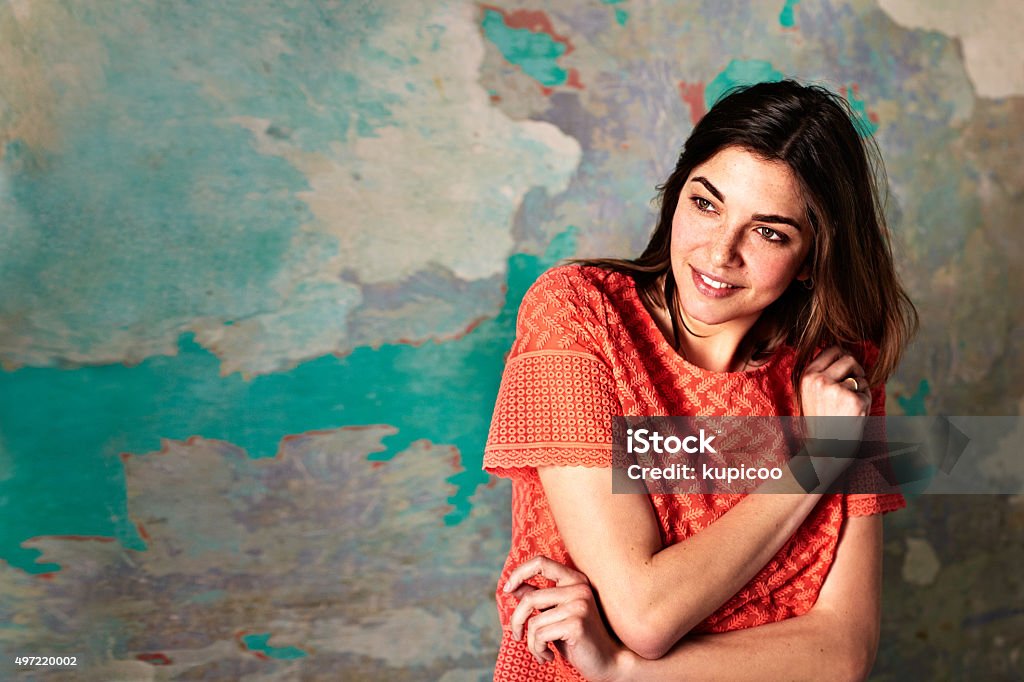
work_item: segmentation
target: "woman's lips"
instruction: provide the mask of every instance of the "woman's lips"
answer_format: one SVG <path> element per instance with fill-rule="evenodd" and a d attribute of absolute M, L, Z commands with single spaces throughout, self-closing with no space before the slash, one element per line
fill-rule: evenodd
<path fill-rule="evenodd" d="M 720 299 L 733 295 L 742 288 L 734 285 L 721 286 L 725 283 L 701 272 L 691 267 L 692 278 L 695 286 L 700 293 L 710 298 Z M 705 277 L 722 287 L 719 288 L 705 281 Z"/>

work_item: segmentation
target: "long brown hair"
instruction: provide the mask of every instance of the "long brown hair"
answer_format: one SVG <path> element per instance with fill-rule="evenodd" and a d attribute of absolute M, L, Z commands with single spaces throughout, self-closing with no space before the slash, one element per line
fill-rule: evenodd
<path fill-rule="evenodd" d="M 800 376 L 819 348 L 837 344 L 863 358 L 864 343 L 876 345 L 879 353 L 868 371 L 871 386 L 884 382 L 894 372 L 904 349 L 919 324 L 917 314 L 895 271 L 890 234 L 885 223 L 879 191 L 886 181 L 878 147 L 870 136 L 861 137 L 853 122 L 855 116 L 845 99 L 821 87 L 785 80 L 734 89 L 712 107 L 691 132 L 671 176 L 659 187 L 660 217 L 645 251 L 636 259 L 575 259 L 571 262 L 618 271 L 633 276 L 640 294 L 649 307 L 667 307 L 672 321 L 675 349 L 679 350 L 682 321 L 670 257 L 672 222 L 681 192 L 693 169 L 727 147 L 740 147 L 765 160 L 786 163 L 800 181 L 814 240 L 809 260 L 812 288 L 794 280 L 785 293 L 764 311 L 741 345 L 739 354 L 747 362 L 766 358 L 784 344 L 795 348 L 794 388 L 798 389 Z"/>

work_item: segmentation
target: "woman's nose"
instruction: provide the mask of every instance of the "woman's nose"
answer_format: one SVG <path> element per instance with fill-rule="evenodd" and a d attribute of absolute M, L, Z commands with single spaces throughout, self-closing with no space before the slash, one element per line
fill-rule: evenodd
<path fill-rule="evenodd" d="M 712 246 L 711 255 L 711 261 L 716 267 L 734 266 L 741 260 L 739 252 L 739 244 L 740 236 L 739 232 L 730 230 L 722 233 Z"/>

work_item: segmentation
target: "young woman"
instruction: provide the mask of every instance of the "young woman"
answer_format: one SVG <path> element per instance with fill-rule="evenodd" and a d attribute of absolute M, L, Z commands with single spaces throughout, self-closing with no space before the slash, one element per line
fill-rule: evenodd
<path fill-rule="evenodd" d="M 513 481 L 513 537 L 496 596 L 504 634 L 495 672 L 496 680 L 584 679 L 856 679 L 868 674 L 880 632 L 881 514 L 905 505 L 899 494 L 795 495 L 612 495 L 611 434 L 613 415 L 862 416 L 884 414 L 884 386 L 918 320 L 897 278 L 869 154 L 844 100 L 821 88 L 788 81 L 753 85 L 726 96 L 697 124 L 661 194 L 661 217 L 646 250 L 638 259 L 584 261 L 552 269 L 532 286 L 520 307 L 517 336 L 504 372 L 484 459 L 484 468 Z M 797 493 L 802 490 L 788 472 L 774 490 Z"/>

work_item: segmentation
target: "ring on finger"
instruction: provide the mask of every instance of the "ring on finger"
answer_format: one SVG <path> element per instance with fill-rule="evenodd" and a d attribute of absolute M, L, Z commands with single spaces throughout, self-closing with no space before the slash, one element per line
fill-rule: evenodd
<path fill-rule="evenodd" d="M 861 388 L 860 384 L 857 378 L 852 376 L 844 379 L 841 383 L 845 386 L 849 387 L 855 392 L 860 392 Z"/>

